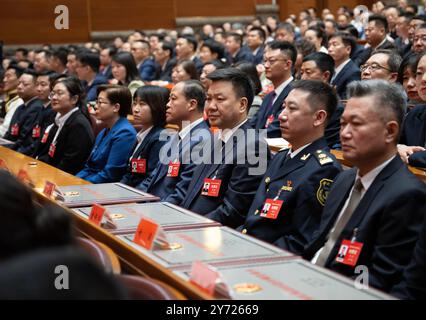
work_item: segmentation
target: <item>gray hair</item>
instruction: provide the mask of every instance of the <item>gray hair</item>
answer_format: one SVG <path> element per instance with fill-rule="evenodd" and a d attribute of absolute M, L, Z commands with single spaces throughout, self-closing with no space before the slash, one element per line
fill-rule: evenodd
<path fill-rule="evenodd" d="M 387 63 L 390 70 L 390 72 L 398 72 L 400 66 L 402 61 L 402 57 L 400 55 L 396 50 L 384 49 L 374 50 L 370 57 L 376 54 L 384 54 L 388 56 L 388 60 Z"/>
<path fill-rule="evenodd" d="M 348 85 L 347 90 L 348 99 L 352 98 L 370 96 L 374 97 L 374 107 L 376 112 L 384 123 L 392 120 L 396 120 L 401 129 L 407 104 L 406 101 L 403 89 L 399 84 L 390 83 L 384 80 L 364 80 L 362 81 L 353 81 Z"/>

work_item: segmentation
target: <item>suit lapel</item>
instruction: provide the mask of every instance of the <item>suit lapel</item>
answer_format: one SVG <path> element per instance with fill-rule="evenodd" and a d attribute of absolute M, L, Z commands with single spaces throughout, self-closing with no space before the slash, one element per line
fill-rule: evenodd
<path fill-rule="evenodd" d="M 281 110 L 284 100 L 292 89 L 292 85 L 293 81 L 287 85 L 278 97 L 274 103 L 272 107 L 273 111 L 273 114 L 275 114 Z"/>
<path fill-rule="evenodd" d="M 345 76 L 347 71 L 351 66 L 352 61 L 349 61 L 344 67 L 341 71 L 332 82 L 332 85 L 338 85 L 341 80 Z"/>

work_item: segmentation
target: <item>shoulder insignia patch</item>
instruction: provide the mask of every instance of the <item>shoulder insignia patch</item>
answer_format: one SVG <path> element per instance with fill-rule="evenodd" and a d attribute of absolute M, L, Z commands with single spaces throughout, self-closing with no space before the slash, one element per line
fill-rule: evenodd
<path fill-rule="evenodd" d="M 323 206 L 324 206 L 329 192 L 330 191 L 333 180 L 324 178 L 320 181 L 318 190 L 317 191 L 316 196 L 319 203 Z"/>
<path fill-rule="evenodd" d="M 325 151 L 321 150 L 317 150 L 314 154 L 316 158 L 320 164 L 322 166 L 326 164 L 331 163 L 334 161 Z"/>

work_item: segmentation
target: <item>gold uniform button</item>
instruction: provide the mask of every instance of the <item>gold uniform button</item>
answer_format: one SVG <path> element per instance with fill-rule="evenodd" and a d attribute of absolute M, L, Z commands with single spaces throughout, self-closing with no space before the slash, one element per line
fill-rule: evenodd
<path fill-rule="evenodd" d="M 254 213 L 256 216 L 259 212 L 259 210 L 256 210 Z"/>
<path fill-rule="evenodd" d="M 248 233 L 247 232 L 247 229 L 243 229 L 242 232 L 244 234 Z"/>
<path fill-rule="evenodd" d="M 270 183 L 270 177 L 266 177 L 265 179 L 265 183 L 268 184 Z"/>

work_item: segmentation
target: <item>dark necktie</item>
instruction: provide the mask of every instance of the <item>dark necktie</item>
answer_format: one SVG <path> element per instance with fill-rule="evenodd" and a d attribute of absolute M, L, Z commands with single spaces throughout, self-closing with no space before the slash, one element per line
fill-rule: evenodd
<path fill-rule="evenodd" d="M 327 261 L 329 256 L 335 245 L 337 240 L 357 207 L 361 199 L 361 195 L 363 187 L 359 177 L 356 181 L 351 195 L 347 206 L 345 210 L 340 217 L 338 217 L 333 230 L 329 233 L 329 237 L 322 250 L 315 264 L 324 267 Z"/>

